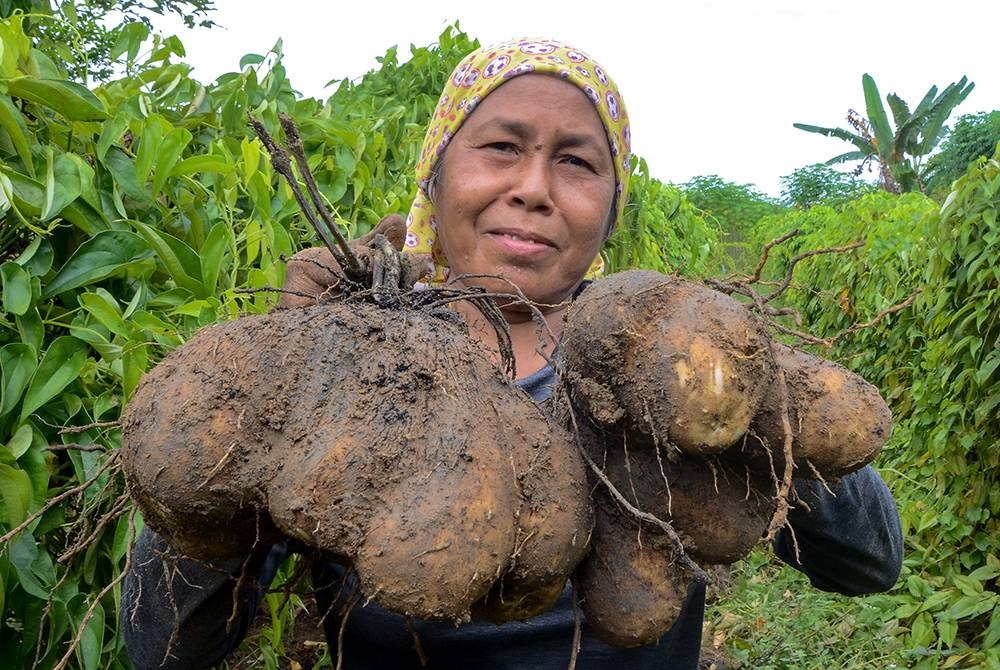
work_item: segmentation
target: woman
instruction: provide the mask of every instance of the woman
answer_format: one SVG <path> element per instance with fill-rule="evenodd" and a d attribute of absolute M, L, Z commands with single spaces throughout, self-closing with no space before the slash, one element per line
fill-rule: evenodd
<path fill-rule="evenodd" d="M 425 140 L 417 171 L 420 190 L 407 222 L 405 252 L 430 254 L 434 269 L 429 281 L 476 284 L 498 293 L 512 293 L 514 286 L 539 309 L 548 324 L 548 339 L 541 348 L 531 310 L 520 300 L 510 299 L 499 305 L 508 320 L 520 384 L 539 403 L 550 395 L 555 375 L 547 361 L 561 335 L 566 306 L 600 265 L 599 250 L 621 215 L 627 190 L 630 153 L 627 114 L 619 93 L 605 71 L 583 52 L 550 40 L 515 40 L 471 53 L 457 68 L 445 89 Z M 146 530 L 139 540 L 122 596 L 122 632 L 136 667 L 199 667 L 217 662 L 240 641 L 265 586 L 287 550 L 277 545 L 268 554 L 211 566 L 184 560 L 163 562 L 158 554 L 168 550 L 163 540 Z M 344 668 L 419 668 L 424 660 L 430 668 L 566 668 L 571 654 L 575 619 L 569 587 L 551 611 L 528 621 L 496 625 L 476 621 L 457 628 L 448 623 L 405 620 L 372 604 L 354 606 L 345 622 L 334 588 L 319 593 L 328 639 L 343 652 Z M 817 587 L 851 595 L 889 589 L 899 575 L 902 543 L 897 512 L 888 490 L 871 467 L 844 478 L 833 496 L 807 482 L 796 485 L 810 507 L 793 509 L 789 517 L 798 545 L 798 562 L 787 530 L 774 543 L 780 557 L 806 573 Z M 697 668 L 704 606 L 704 586 L 693 586 L 677 623 L 656 645 L 621 650 L 601 644 L 584 626 L 577 668 Z M 331 275 L 313 263 L 289 263 L 286 286 L 298 294 L 319 295 L 330 283 Z M 496 349 L 494 331 L 469 304 L 455 304 L 475 337 Z M 335 583 L 343 570 L 331 564 L 317 578 Z M 314 250 L 304 254 L 332 266 L 328 253 Z M 235 601 L 245 604 L 229 623 Z M 258 579 L 235 580 L 244 570 Z M 285 305 L 310 300 L 289 297 Z"/>

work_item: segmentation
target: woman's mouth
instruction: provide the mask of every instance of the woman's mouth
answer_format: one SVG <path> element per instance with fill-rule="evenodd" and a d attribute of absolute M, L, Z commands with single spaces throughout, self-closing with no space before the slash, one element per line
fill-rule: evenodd
<path fill-rule="evenodd" d="M 491 231 L 489 234 L 500 246 L 514 253 L 536 253 L 549 250 L 554 249 L 555 245 L 550 241 L 544 237 L 533 234 L 522 233 L 518 231 L 506 230 Z"/>

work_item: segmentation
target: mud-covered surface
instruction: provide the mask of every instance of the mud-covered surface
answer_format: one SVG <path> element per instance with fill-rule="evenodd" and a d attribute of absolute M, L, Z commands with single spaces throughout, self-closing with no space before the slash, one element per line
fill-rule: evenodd
<path fill-rule="evenodd" d="M 595 501 L 595 530 L 591 541 L 592 550 L 578 568 L 574 580 L 574 586 L 589 627 L 606 643 L 623 648 L 653 643 L 671 628 L 679 615 L 691 583 L 691 576 L 677 560 L 677 555 L 666 536 L 650 528 L 619 508 L 601 491 Z"/>
<path fill-rule="evenodd" d="M 609 644 L 632 646 L 655 641 L 672 626 L 692 580 L 705 578 L 702 566 L 734 563 L 784 521 L 792 477 L 781 456 L 788 424 L 793 442 L 794 476 L 833 479 L 870 461 L 889 437 L 890 416 L 876 389 L 842 367 L 772 342 L 763 326 L 741 303 L 708 288 L 652 272 L 634 270 L 596 281 L 571 307 L 562 343 L 563 383 L 544 411 L 500 373 L 485 348 L 471 340 L 460 323 L 411 308 L 384 309 L 356 298 L 239 319 L 203 330 L 146 376 L 123 417 L 123 464 L 129 487 L 149 525 L 192 558 L 246 555 L 252 546 L 285 537 L 322 550 L 356 571 L 364 597 L 400 614 L 462 622 L 472 615 L 497 622 L 528 619 L 550 608 L 572 574 L 589 624 Z"/>
<path fill-rule="evenodd" d="M 710 455 L 730 446 L 744 434 L 774 376 L 773 364 L 768 352 L 770 340 L 763 325 L 738 301 L 700 285 L 650 271 L 633 271 L 614 274 L 591 285 L 570 308 L 563 342 L 568 378 L 589 415 L 607 426 L 620 426 L 664 444 L 670 442 L 689 454 Z"/>
<path fill-rule="evenodd" d="M 787 389 L 787 409 L 792 438 L 792 453 L 798 476 L 813 478 L 817 473 L 825 479 L 835 479 L 851 472 L 872 461 L 879 453 L 890 436 L 891 415 L 887 405 L 875 387 L 853 372 L 835 363 L 784 345 L 774 345 L 774 357 L 784 372 Z M 785 433 L 779 396 L 772 394 L 764 402 L 751 427 L 750 435 L 742 447 L 750 461 L 761 471 L 769 470 L 772 461 L 780 473 L 785 461 L 783 451 Z"/>
<path fill-rule="evenodd" d="M 690 581 L 704 578 L 704 567 L 734 563 L 786 522 L 793 477 L 834 479 L 871 461 L 889 437 L 889 411 L 875 388 L 846 368 L 772 341 L 764 324 L 740 302 L 706 287 L 649 271 L 628 271 L 594 282 L 569 309 L 563 344 L 565 369 L 563 399 L 553 413 L 563 423 L 575 416 L 581 446 L 599 472 L 589 472 L 594 489 L 595 524 L 590 553 L 575 573 L 588 622 L 607 642 L 624 647 L 654 641 L 669 630 L 678 613 Z M 793 467 L 786 468 L 783 453 L 786 435 L 792 442 Z"/>
<path fill-rule="evenodd" d="M 633 444 L 627 449 L 620 438 L 608 436 L 598 444 L 603 444 L 602 458 L 604 474 L 633 506 L 671 523 L 688 554 L 701 565 L 730 564 L 746 556 L 765 534 L 776 508 L 775 488 L 770 476 L 756 474 L 728 454 L 711 457 L 700 457 L 677 453 L 669 454 L 667 449 L 651 444 Z"/>
<path fill-rule="evenodd" d="M 460 326 L 411 309 L 382 309 L 362 301 L 348 300 L 245 318 L 205 329 L 165 359 L 142 382 L 123 420 L 123 462 L 130 489 L 148 523 L 190 556 L 209 557 L 245 553 L 257 537 L 288 536 L 343 558 L 356 568 L 365 596 L 396 612 L 428 618 L 466 619 L 472 604 L 483 597 L 502 576 L 531 591 L 531 583 L 565 579 L 586 551 L 592 515 L 582 465 L 572 441 L 543 415 L 530 398 L 502 377 L 483 348 L 473 343 Z"/>

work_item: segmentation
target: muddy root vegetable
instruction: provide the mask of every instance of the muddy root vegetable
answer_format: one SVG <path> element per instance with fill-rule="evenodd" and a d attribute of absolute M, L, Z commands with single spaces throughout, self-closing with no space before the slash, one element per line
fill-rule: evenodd
<path fill-rule="evenodd" d="M 855 470 L 872 461 L 882 449 L 891 432 L 891 413 L 877 389 L 858 375 L 835 363 L 785 345 L 774 344 L 775 361 L 784 372 L 788 399 L 788 418 L 793 440 L 792 453 L 797 477 L 835 479 Z M 769 470 L 772 462 L 777 473 L 784 468 L 783 446 L 785 434 L 780 408 L 771 396 L 755 418 L 743 448 L 749 461 L 764 471 Z"/>
<path fill-rule="evenodd" d="M 574 587 L 589 628 L 604 642 L 618 647 L 633 647 L 655 642 L 673 626 L 685 601 L 692 578 L 678 560 L 673 546 L 666 536 L 637 522 L 629 513 L 619 511 L 611 500 L 605 499 L 595 503 L 595 527 L 591 542 L 591 551 L 577 569 L 574 579 Z"/>
<path fill-rule="evenodd" d="M 604 439 L 604 454 L 594 456 L 594 460 L 603 463 L 604 473 L 614 486 L 638 509 L 670 522 L 684 546 L 685 552 L 701 565 L 730 564 L 744 557 L 761 541 L 776 510 L 774 487 L 770 476 L 753 472 L 726 453 L 710 458 L 675 454 L 669 459 L 664 449 L 657 455 L 655 446 L 635 445 L 628 449 L 621 438 Z"/>
<path fill-rule="evenodd" d="M 484 349 L 471 341 L 463 327 L 411 308 L 385 309 L 355 299 L 239 319 L 203 330 L 168 357 L 143 380 L 123 419 L 123 464 L 129 488 L 151 527 L 194 557 L 210 558 L 246 552 L 264 527 L 340 557 L 355 568 L 366 596 L 397 612 L 424 618 L 467 620 L 471 606 L 508 573 L 514 581 L 561 574 L 564 581 L 584 553 L 590 530 L 590 505 L 574 445 L 551 424 L 529 397 L 503 379 Z M 531 483 L 531 467 L 544 474 L 545 487 Z"/>
<path fill-rule="evenodd" d="M 589 286 L 570 307 L 563 342 L 567 373 L 574 392 L 590 416 L 605 426 L 618 426 L 662 444 L 672 443 L 688 454 L 711 455 L 729 447 L 745 434 L 774 375 L 766 329 L 741 303 L 715 290 L 650 271 L 628 271 L 612 275 Z"/>
<path fill-rule="evenodd" d="M 510 565 L 484 598 L 473 609 L 475 616 L 498 623 L 514 620 L 526 620 L 550 609 L 566 586 L 568 576 L 587 553 L 593 523 L 593 515 L 586 468 L 569 433 L 564 431 L 566 443 L 570 448 L 519 450 L 511 454 L 520 490 L 526 502 L 518 513 L 516 547 Z M 529 438 L 530 431 L 554 430 L 555 422 L 522 425 L 530 442 L 538 442 L 541 438 Z M 565 483 L 555 488 L 550 484 L 554 478 Z"/>

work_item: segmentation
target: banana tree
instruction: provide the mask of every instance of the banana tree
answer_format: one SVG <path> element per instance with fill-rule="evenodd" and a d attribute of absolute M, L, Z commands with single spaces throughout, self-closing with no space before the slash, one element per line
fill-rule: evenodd
<path fill-rule="evenodd" d="M 967 97 L 975 86 L 965 76 L 949 85 L 939 93 L 937 86 L 932 86 L 913 111 L 896 93 L 885 97 L 893 118 L 891 123 L 874 80 L 867 72 L 862 78 L 867 118 L 850 109 L 847 118 L 852 129 L 822 127 L 799 123 L 792 124 L 798 129 L 844 140 L 854 145 L 855 149 L 830 159 L 824 164 L 831 165 L 860 160 L 856 174 L 873 161 L 879 163 L 879 186 L 890 192 L 924 191 L 925 164 L 924 159 L 932 152 L 947 130 L 944 124 L 954 109 Z"/>

